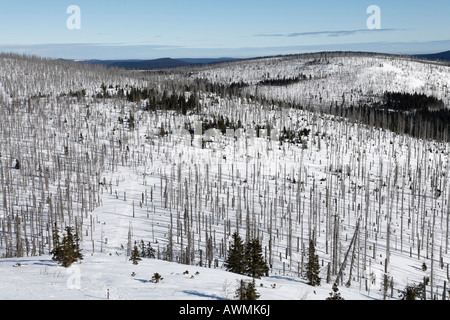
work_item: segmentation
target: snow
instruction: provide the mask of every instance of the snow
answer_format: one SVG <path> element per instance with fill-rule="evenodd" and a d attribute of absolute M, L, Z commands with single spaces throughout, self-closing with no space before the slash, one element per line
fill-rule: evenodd
<path fill-rule="evenodd" d="M 72 101 L 69 108 L 59 108 L 52 96 L 39 100 L 40 115 L 37 127 L 26 110 L 18 108 L 11 122 L 16 125 L 10 140 L 0 135 L 3 159 L 12 160 L 16 154 L 22 154 L 23 169 L 14 172 L 2 162 L 6 177 L 13 182 L 13 205 L 17 213 L 31 205 L 33 197 L 41 204 L 47 217 L 50 209 L 46 198 L 71 190 L 73 223 L 81 221 L 83 261 L 66 270 L 52 261 L 47 247 L 43 255 L 0 259 L 0 299 L 105 300 L 232 300 L 239 280 L 250 278 L 224 271 L 221 247 L 237 228 L 244 238 L 249 232 L 262 238 L 263 248 L 268 248 L 270 235 L 273 241 L 273 266 L 269 275 L 255 281 L 262 300 L 324 300 L 329 296 L 336 275 L 326 284 L 327 265 L 331 260 L 332 209 L 339 213 L 339 262 L 348 249 L 359 218 L 367 219 L 367 229 L 359 229 L 357 257 L 351 286 L 339 285 L 340 294 L 347 300 L 378 300 L 383 298 L 381 287 L 387 255 L 388 227 L 390 245 L 388 274 L 394 281 L 393 295 L 388 294 L 388 299 L 398 299 L 399 293 L 407 284 L 421 282 L 424 276 L 430 276 L 430 262 L 434 263 L 434 293 L 440 295 L 450 257 L 445 245 L 449 185 L 445 183 L 449 160 L 449 144 L 426 141 L 350 123 L 338 118 L 308 111 L 270 108 L 242 98 L 226 98 L 204 93 L 204 114 L 208 116 L 223 114 L 233 120 L 241 119 L 248 128 L 253 123 L 271 123 L 279 132 L 283 127 L 313 130 L 303 145 L 282 144 L 261 138 L 235 140 L 229 136 L 217 135 L 205 149 L 197 139 L 186 144 L 179 135 L 158 136 L 161 123 L 172 128 L 199 120 L 196 115 L 181 116 L 174 113 L 151 113 L 138 110 L 134 104 L 93 98 L 83 103 Z M 311 95 L 324 94 L 325 105 L 345 93 L 361 98 L 357 91 L 379 93 L 388 90 L 432 92 L 448 100 L 449 68 L 414 62 L 381 58 L 332 58 L 330 63 L 310 64 L 305 61 L 274 58 L 234 64 L 200 71 L 190 77 L 207 77 L 219 82 L 246 81 L 253 84 L 271 75 L 324 74 L 328 77 L 284 88 L 257 88 L 261 94 L 282 99 L 309 99 Z M 192 233 L 195 258 L 191 265 L 145 258 L 134 266 L 127 256 L 128 234 L 133 241 L 151 242 L 154 249 L 162 252 L 168 244 L 169 225 L 173 222 L 174 255 L 177 260 L 187 245 L 185 210 L 193 207 L 189 227 Z M 60 78 L 69 77 L 72 83 L 85 82 L 82 86 L 77 84 L 74 91 L 86 86 L 89 93 L 98 92 L 102 83 L 123 86 L 129 82 L 145 87 L 152 82 L 127 74 L 123 76 L 93 72 L 76 71 L 71 77 L 65 72 Z M 321 269 L 322 285 L 311 288 L 299 274 L 298 267 L 304 253 L 301 246 L 308 241 L 312 225 L 316 226 L 317 248 Z M 10 90 L 16 95 L 25 97 L 39 93 L 68 92 L 72 87 L 59 78 L 49 83 L 41 83 L 36 88 L 31 82 Z M 44 177 L 50 185 L 46 191 L 32 189 L 31 183 L 22 188 L 19 184 L 27 179 L 41 186 L 41 179 L 33 165 L 51 168 L 58 165 L 61 171 Z M 205 266 L 206 236 L 214 237 L 214 257 L 219 265 Z M 127 115 L 130 110 L 136 110 L 137 128 L 133 131 L 118 123 L 117 117 Z M 415 194 L 411 189 L 419 170 L 433 179 L 421 182 Z M 9 64 L 11 79 L 20 74 L 23 65 L 12 59 Z M 400 201 L 391 193 L 404 188 L 404 212 Z M 441 197 L 434 197 L 438 182 L 445 188 Z M 88 190 L 80 197 L 79 183 L 87 190 L 95 189 L 94 200 Z M 156 272 L 164 278 L 159 284 L 150 281 Z M 417 252 L 417 240 L 425 238 L 429 241 Z M 40 153 L 39 163 L 30 158 L 36 149 Z M 344 284 L 349 280 L 348 262 L 343 276 Z M 431 238 L 427 233 L 433 234 L 435 247 L 431 258 Z M 65 215 L 70 207 L 65 198 L 62 204 Z M 363 254 L 367 255 L 367 269 L 362 270 Z M 439 250 L 443 250 L 443 266 L 439 266 Z M 331 194 L 330 203 L 324 203 L 327 192 Z M 47 73 L 57 72 L 44 64 Z M 396 182 L 388 183 L 387 178 L 395 176 Z M 199 265 L 201 249 L 204 267 Z M 425 261 L 429 270 L 420 270 Z M 364 238 L 367 234 L 367 246 L 364 252 Z M 434 173 L 435 167 L 447 171 Z M 63 154 L 67 144 L 70 154 Z M 277 214 L 268 215 L 272 207 Z M 2 206 L 0 215 L 6 221 Z M 252 228 L 246 229 L 247 218 Z M 77 140 L 81 132 L 84 142 Z M 366 195 L 371 199 L 366 207 Z M 434 225 L 433 210 L 437 212 Z M 368 217 L 363 216 L 368 207 Z"/>
<path fill-rule="evenodd" d="M 16 259 L 9 258 L 0 260 L 0 269 L 2 273 L 2 278 L 6 280 L 2 285 L 0 296 L 1 300 L 108 300 L 176 300 L 233 300 L 238 283 L 240 279 L 251 280 L 250 278 L 231 273 L 218 269 L 182 265 L 175 263 L 152 259 L 144 259 L 135 265 L 124 256 L 110 255 L 106 253 L 96 253 L 92 255 L 86 255 L 82 263 L 73 265 L 67 269 L 60 267 L 48 257 L 36 257 Z M 302 280 L 284 276 L 271 276 L 256 280 L 257 290 L 261 295 L 260 300 L 324 300 L 332 290 L 330 285 L 314 288 L 309 286 Z M 350 300 L 363 300 L 372 298 L 361 294 L 356 294 L 344 287 L 339 289 L 343 297 Z M 151 282 L 152 275 L 158 271 L 163 278 L 159 284 Z"/>
<path fill-rule="evenodd" d="M 171 159 L 167 164 L 163 161 L 151 167 L 154 172 L 141 168 L 134 170 L 124 167 L 111 174 L 111 181 L 118 181 L 117 195 L 104 192 L 102 199 L 102 206 L 90 213 L 94 220 L 93 228 L 87 227 L 89 235 L 84 236 L 83 248 L 85 257 L 82 262 L 67 270 L 59 266 L 48 256 L 0 260 L 0 268 L 3 279 L 8 279 L 7 283 L 0 292 L 1 299 L 106 299 L 109 289 L 109 299 L 139 300 L 144 299 L 203 300 L 232 299 L 239 279 L 247 278 L 227 272 L 220 267 L 216 269 L 175 263 L 152 259 L 144 259 L 136 266 L 129 261 L 126 255 L 127 235 L 131 227 L 134 241 L 142 239 L 154 243 L 156 238 L 161 246 L 166 242 L 170 212 L 162 209 L 157 202 L 149 208 L 139 208 L 139 199 L 144 190 L 160 183 L 157 172 L 163 172 L 180 161 L 185 167 L 190 163 L 198 163 L 205 160 L 212 164 L 222 158 L 220 153 L 215 155 L 208 150 L 182 147 L 168 142 L 170 147 L 161 152 L 164 158 Z M 296 268 L 283 274 L 281 262 L 278 262 L 271 275 L 257 281 L 257 289 L 263 300 L 324 300 L 331 291 L 332 283 L 313 288 L 307 285 L 305 280 L 296 276 Z M 343 297 L 350 300 L 380 299 L 381 295 L 379 285 L 383 272 L 384 249 L 383 242 L 378 242 L 378 252 L 382 257 L 374 259 L 371 267 L 373 283 L 369 283 L 369 291 L 353 288 L 339 287 Z M 396 251 L 392 254 L 390 275 L 395 279 L 397 289 L 402 288 L 413 279 L 418 280 L 417 272 L 422 261 L 407 257 L 406 247 L 401 253 L 396 243 Z M 271 153 L 267 163 L 272 163 L 274 167 L 267 167 L 264 173 L 269 176 L 276 176 L 278 170 L 288 163 L 287 173 L 296 167 L 295 152 L 274 149 L 278 156 Z M 325 161 L 320 166 L 321 159 L 325 160 L 327 150 L 323 149 L 320 153 L 307 152 L 305 162 L 308 176 L 325 177 Z M 164 277 L 163 282 L 156 284 L 149 281 L 156 271 Z M 371 154 L 383 153 L 385 149 L 374 146 L 365 150 Z M 245 172 L 245 161 L 237 160 L 231 163 Z M 267 143 L 256 139 L 253 152 L 259 150 L 258 143 Z M 219 225 L 215 227 L 217 239 L 223 227 Z M 347 227 L 354 226 L 353 217 L 349 216 Z M 321 246 L 320 253 L 321 258 L 327 257 Z M 395 152 L 400 155 L 404 152 L 400 147 Z M 159 191 L 155 191 L 154 197 L 159 199 Z M 292 260 L 296 261 L 301 258 L 296 254 Z M 223 163 L 223 169 L 226 173 L 227 163 Z M 181 157 L 174 156 L 180 152 L 185 154 Z M 349 238 L 354 231 L 348 230 Z M 211 175 L 215 174 L 211 165 Z M 394 298 L 399 297 L 396 290 Z M 322 267 L 322 276 L 326 275 Z M 135 213 L 133 218 L 133 201 Z M 147 174 L 142 178 L 144 170 Z M 90 239 L 94 238 L 94 246 Z M 286 241 L 282 239 L 280 246 Z M 189 274 L 182 274 L 187 270 Z"/>
<path fill-rule="evenodd" d="M 292 78 L 302 74 L 312 77 L 312 80 L 281 87 L 257 86 L 257 93 L 270 99 L 274 98 L 284 101 L 294 101 L 304 106 L 328 106 L 332 103 L 341 103 L 343 94 L 345 95 L 345 101 L 356 103 L 361 99 L 367 98 L 367 94 L 371 98 L 381 95 L 386 91 L 414 93 L 422 93 L 443 99 L 446 105 L 450 105 L 448 66 L 421 62 L 407 58 L 395 57 L 380 55 L 370 56 L 336 55 L 331 53 L 319 55 L 313 58 L 307 56 L 274 58 L 269 60 L 263 59 L 258 59 L 200 71 L 198 77 L 209 79 L 212 83 L 221 83 L 244 82 L 254 85 L 245 91 L 256 95 L 255 86 L 258 82 L 268 78 L 273 79 Z"/>

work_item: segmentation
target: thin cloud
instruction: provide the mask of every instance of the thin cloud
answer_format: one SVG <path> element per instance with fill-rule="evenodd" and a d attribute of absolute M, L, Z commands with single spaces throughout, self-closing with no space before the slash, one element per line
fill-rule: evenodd
<path fill-rule="evenodd" d="M 328 37 L 333 37 L 348 36 L 352 35 L 359 34 L 374 32 L 387 32 L 398 31 L 402 29 L 394 29 L 390 28 L 388 29 L 366 29 L 350 30 L 328 31 L 305 32 L 295 33 L 287 33 L 283 34 L 283 33 L 270 34 L 266 33 L 267 34 L 257 34 L 256 37 L 301 37 L 306 36 L 321 37 L 319 36 Z"/>

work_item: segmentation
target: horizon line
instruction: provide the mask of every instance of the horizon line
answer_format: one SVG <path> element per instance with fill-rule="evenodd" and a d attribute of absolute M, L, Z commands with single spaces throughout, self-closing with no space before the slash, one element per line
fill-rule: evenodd
<path fill-rule="evenodd" d="M 324 52 L 361 52 L 403 55 L 435 54 L 450 51 L 450 40 L 433 40 L 424 42 L 388 42 L 350 43 L 315 45 L 282 46 L 266 47 L 211 48 L 202 48 L 168 45 L 140 45 L 113 43 L 65 43 L 29 44 L 0 44 L 0 52 L 32 55 L 57 59 L 78 60 L 147 60 L 167 58 L 178 59 L 219 59 L 223 58 L 244 59 L 259 57 L 302 54 Z"/>

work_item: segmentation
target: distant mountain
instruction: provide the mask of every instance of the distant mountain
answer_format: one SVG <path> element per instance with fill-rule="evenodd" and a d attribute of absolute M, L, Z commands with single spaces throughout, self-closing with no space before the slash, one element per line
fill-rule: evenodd
<path fill-rule="evenodd" d="M 179 60 L 168 58 L 163 58 L 159 59 L 150 60 L 136 61 L 121 61 L 113 63 L 111 66 L 127 69 L 156 69 L 173 68 L 189 66 L 190 64 L 181 60 Z"/>
<path fill-rule="evenodd" d="M 430 54 L 414 55 L 416 57 L 423 59 L 425 59 L 437 61 L 450 61 L 450 51 L 445 51 L 447 52 L 443 52 L 434 54 Z"/>
<path fill-rule="evenodd" d="M 122 68 L 132 70 L 146 70 L 159 69 L 174 68 L 191 66 L 196 65 L 212 64 L 217 63 L 228 61 L 233 61 L 238 59 L 230 58 L 189 58 L 181 59 L 163 58 L 158 59 L 148 60 L 74 60 L 75 62 L 91 64 L 103 65 L 107 66 L 112 67 Z"/>
<path fill-rule="evenodd" d="M 237 60 L 239 59 L 233 58 L 224 57 L 222 58 L 187 58 L 179 59 L 179 60 L 193 64 L 199 65 L 200 64 L 211 64 Z"/>

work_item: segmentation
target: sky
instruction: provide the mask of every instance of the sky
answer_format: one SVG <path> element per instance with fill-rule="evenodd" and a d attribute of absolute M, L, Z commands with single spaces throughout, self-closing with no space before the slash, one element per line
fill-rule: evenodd
<path fill-rule="evenodd" d="M 150 59 L 166 57 L 179 58 L 210 58 L 227 57 L 242 58 L 282 54 L 341 50 L 395 53 L 434 53 L 450 50 L 450 0 L 419 1 L 415 0 L 353 0 L 347 1 L 325 0 L 308 1 L 300 0 L 260 0 L 256 1 L 236 0 L 221 1 L 203 0 L 171 0 L 159 1 L 129 0 L 125 1 L 111 0 L 18 0 L 0 2 L 0 51 L 24 53 L 56 58 L 79 59 Z M 368 11 L 369 6 L 378 6 L 378 11 Z M 71 10 L 73 5 L 77 7 L 78 11 Z"/>

